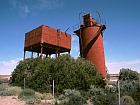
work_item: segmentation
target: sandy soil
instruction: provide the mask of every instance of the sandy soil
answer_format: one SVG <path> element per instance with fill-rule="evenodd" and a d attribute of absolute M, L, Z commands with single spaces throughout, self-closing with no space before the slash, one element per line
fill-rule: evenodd
<path fill-rule="evenodd" d="M 0 96 L 0 105 L 27 105 L 25 101 L 22 101 L 17 98 L 17 96 Z M 51 105 L 52 101 L 53 100 L 42 100 L 40 104 L 37 105 Z"/>
<path fill-rule="evenodd" d="M 17 97 L 18 96 L 7 96 L 1 97 L 0 95 L 0 105 L 25 105 L 25 102 L 24 101 L 20 101 Z"/>
<path fill-rule="evenodd" d="M 18 96 L 5 96 L 1 97 L 0 95 L 0 105 L 26 105 L 26 102 L 25 101 L 21 101 L 16 97 Z M 51 105 L 52 101 L 53 100 L 42 100 L 42 102 L 38 105 Z M 90 100 L 87 101 L 88 105 L 94 105 L 90 103 Z"/>

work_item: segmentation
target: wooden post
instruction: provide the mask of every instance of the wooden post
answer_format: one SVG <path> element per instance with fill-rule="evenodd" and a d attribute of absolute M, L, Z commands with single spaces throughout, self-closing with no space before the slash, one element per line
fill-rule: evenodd
<path fill-rule="evenodd" d="M 39 53 L 37 53 L 37 58 L 39 58 Z"/>
<path fill-rule="evenodd" d="M 58 50 L 56 50 L 56 59 L 58 56 Z"/>
<path fill-rule="evenodd" d="M 48 54 L 46 54 L 46 59 L 48 56 Z"/>
<path fill-rule="evenodd" d="M 58 51 L 58 58 L 60 55 L 60 51 Z"/>
<path fill-rule="evenodd" d="M 69 56 L 70 55 L 70 51 L 68 51 Z"/>
<path fill-rule="evenodd" d="M 41 50 L 40 53 L 41 51 L 40 55 L 41 60 L 42 59 L 43 47 L 41 43 Z"/>
<path fill-rule="evenodd" d="M 33 58 L 33 52 L 32 50 L 31 58 Z"/>
<path fill-rule="evenodd" d="M 24 49 L 24 61 L 26 58 L 26 51 Z"/>

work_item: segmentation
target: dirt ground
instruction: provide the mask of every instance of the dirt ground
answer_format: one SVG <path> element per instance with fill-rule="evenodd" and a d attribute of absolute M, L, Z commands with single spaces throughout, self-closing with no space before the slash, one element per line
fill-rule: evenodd
<path fill-rule="evenodd" d="M 0 97 L 0 105 L 25 105 L 25 102 L 24 101 L 20 101 L 17 97 L 18 96 L 3 96 L 5 97 Z"/>
<path fill-rule="evenodd" d="M 27 105 L 25 101 L 22 101 L 17 98 L 17 96 L 0 96 L 0 105 Z M 37 105 L 51 105 L 52 101 L 53 100 L 42 100 L 40 104 Z"/>
<path fill-rule="evenodd" d="M 21 101 L 16 97 L 18 96 L 5 96 L 1 97 L 0 95 L 0 105 L 27 105 L 25 101 Z M 39 105 L 51 105 L 52 101 L 53 100 L 45 100 L 47 101 L 43 100 L 42 101 Z M 90 103 L 90 100 L 87 101 L 88 105 L 94 105 Z"/>

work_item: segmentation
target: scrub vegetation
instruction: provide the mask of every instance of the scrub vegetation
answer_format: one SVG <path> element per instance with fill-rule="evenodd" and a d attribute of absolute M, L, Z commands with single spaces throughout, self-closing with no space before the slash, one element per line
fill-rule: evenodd
<path fill-rule="evenodd" d="M 26 104 L 33 105 L 38 104 L 43 100 L 51 100 L 53 99 L 52 92 L 52 82 L 54 79 L 55 83 L 55 105 L 118 105 L 118 88 L 117 83 L 112 85 L 111 87 L 105 85 L 104 77 L 100 74 L 98 73 L 96 68 L 93 64 L 86 60 L 82 58 L 80 58 L 76 59 L 76 60 L 68 55 L 62 55 L 56 59 L 52 58 L 45 58 L 42 60 L 38 59 L 40 58 L 32 59 L 27 59 L 23 61 L 20 61 L 16 68 L 15 69 L 12 74 L 12 78 L 11 85 L 14 85 L 10 88 L 5 86 L 6 87 L 0 85 L 0 94 L 1 96 L 10 95 L 18 95 L 18 98 L 26 101 Z M 120 70 L 119 83 L 120 81 L 120 104 L 123 105 L 140 105 L 140 78 L 139 74 L 135 71 L 128 69 L 124 68 Z M 24 77 L 25 79 L 25 88 L 24 85 Z M 20 89 L 16 87 L 18 86 L 21 87 Z M 23 86 L 25 89 L 22 90 Z M 14 89 L 13 86 L 16 86 Z"/>

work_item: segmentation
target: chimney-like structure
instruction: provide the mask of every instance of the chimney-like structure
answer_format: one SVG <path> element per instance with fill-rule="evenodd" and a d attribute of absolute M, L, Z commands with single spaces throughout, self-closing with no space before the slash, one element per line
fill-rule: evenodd
<path fill-rule="evenodd" d="M 92 18 L 91 14 L 87 14 L 83 16 L 83 23 L 84 24 L 80 25 L 80 29 L 76 31 L 73 32 L 76 33 L 79 37 L 80 49 L 80 53 L 81 57 L 85 58 L 90 61 L 94 63 L 95 64 L 97 68 L 99 73 L 103 73 L 102 74 L 106 79 L 106 68 L 105 63 L 104 50 L 103 39 L 103 35 L 102 31 L 106 29 L 105 25 L 100 25 Z"/>

